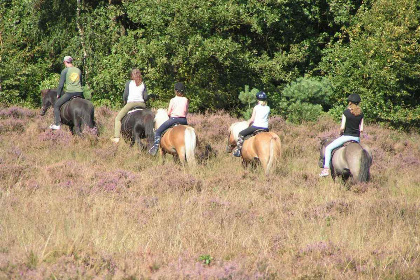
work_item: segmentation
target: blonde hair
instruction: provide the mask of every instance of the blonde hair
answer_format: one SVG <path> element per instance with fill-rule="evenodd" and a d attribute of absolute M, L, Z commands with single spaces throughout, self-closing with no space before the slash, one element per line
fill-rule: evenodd
<path fill-rule="evenodd" d="M 137 86 L 138 86 L 142 83 L 143 79 L 142 75 L 140 70 L 136 68 L 134 68 L 133 70 L 132 68 L 131 75 L 131 79 L 135 81 L 136 85 Z"/>
<path fill-rule="evenodd" d="M 349 101 L 349 105 L 348 108 L 353 115 L 355 116 L 359 116 L 362 112 L 362 111 L 361 107 L 357 104 L 350 102 Z"/>
<path fill-rule="evenodd" d="M 265 100 L 258 100 L 258 103 L 264 106 L 268 105 L 267 104 L 267 101 Z"/>

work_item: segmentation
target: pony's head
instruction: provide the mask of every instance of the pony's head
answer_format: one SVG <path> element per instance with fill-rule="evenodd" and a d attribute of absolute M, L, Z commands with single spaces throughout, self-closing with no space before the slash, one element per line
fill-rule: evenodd
<path fill-rule="evenodd" d="M 248 127 L 248 125 L 247 121 L 243 121 L 241 122 L 236 122 L 232 124 L 229 128 L 228 144 L 226 148 L 226 152 L 230 153 L 232 150 L 234 146 L 235 148 L 238 138 L 239 132 L 240 132 Z"/>
<path fill-rule="evenodd" d="M 321 138 L 320 141 L 320 155 L 318 164 L 320 168 L 322 168 L 324 167 L 325 149 L 327 145 L 332 141 L 327 138 Z"/>
<path fill-rule="evenodd" d="M 163 124 L 167 119 L 168 121 L 169 117 L 166 109 L 163 109 L 161 108 L 156 111 L 154 120 L 155 122 L 155 129 L 159 128 L 161 124 Z"/>
<path fill-rule="evenodd" d="M 57 98 L 56 96 L 57 94 L 57 90 L 55 89 L 42 89 L 41 92 L 42 106 L 40 114 L 42 116 L 44 116 L 49 107 L 53 106 Z"/>

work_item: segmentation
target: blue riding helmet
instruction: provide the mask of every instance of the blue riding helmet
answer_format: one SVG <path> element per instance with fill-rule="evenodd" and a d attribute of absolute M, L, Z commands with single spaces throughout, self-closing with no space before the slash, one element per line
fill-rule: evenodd
<path fill-rule="evenodd" d="M 259 100 L 263 101 L 267 100 L 267 95 L 262 91 L 261 91 L 257 93 L 256 96 L 257 100 Z"/>

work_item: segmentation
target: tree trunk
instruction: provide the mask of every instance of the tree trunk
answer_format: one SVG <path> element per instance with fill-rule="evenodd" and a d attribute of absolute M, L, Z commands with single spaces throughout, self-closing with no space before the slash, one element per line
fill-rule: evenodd
<path fill-rule="evenodd" d="M 88 56 L 87 54 L 85 42 L 84 37 L 84 31 L 81 24 L 80 23 L 80 11 L 82 6 L 81 1 L 82 0 L 77 0 L 77 7 L 76 22 L 80 38 L 80 40 L 83 52 L 83 56 L 82 65 L 84 76 L 84 81 L 85 85 L 88 85 L 87 80 L 88 82 L 88 68 L 86 65 L 86 60 Z"/>

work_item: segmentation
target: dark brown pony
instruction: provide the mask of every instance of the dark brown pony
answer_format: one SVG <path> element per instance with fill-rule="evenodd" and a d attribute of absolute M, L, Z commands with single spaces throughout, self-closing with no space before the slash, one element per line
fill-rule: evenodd
<path fill-rule="evenodd" d="M 281 143 L 280 139 L 278 135 L 272 132 L 261 132 L 256 135 L 249 138 L 244 141 L 241 152 L 242 162 L 245 167 L 250 163 L 260 162 L 264 170 L 266 175 L 269 175 L 278 162 L 281 156 Z M 248 123 L 245 121 L 232 124 L 229 129 L 229 133 L 227 151 L 229 154 L 236 145 L 238 137 L 239 132 L 248 127 Z"/>
<path fill-rule="evenodd" d="M 69 126 L 73 134 L 81 135 L 84 126 L 87 126 L 91 129 L 95 129 L 94 114 L 94 108 L 93 104 L 89 101 L 85 99 L 81 98 L 75 98 L 63 104 L 60 108 L 60 112 L 62 123 Z M 41 116 L 44 116 L 49 107 L 53 107 L 57 99 L 57 89 L 45 89 L 41 90 L 42 102 Z"/>
<path fill-rule="evenodd" d="M 186 125 L 178 125 L 168 129 L 161 138 L 160 145 L 160 151 L 163 156 L 168 153 L 178 157 L 181 163 L 184 164 L 186 161 L 189 166 L 196 165 L 195 154 L 195 150 L 197 143 L 197 139 L 194 128 L 190 126 Z M 165 109 L 158 109 L 155 116 L 155 130 L 164 122 L 169 118 Z"/>
<path fill-rule="evenodd" d="M 154 117 L 154 113 L 149 109 L 135 109 L 128 112 L 126 116 L 125 115 L 121 121 L 121 133 L 124 139 L 130 142 L 130 145 L 133 146 L 136 142 L 141 150 L 145 149 L 148 147 L 142 143 L 140 139 L 146 139 L 149 146 L 153 143 L 154 131 L 153 133 Z"/>
<path fill-rule="evenodd" d="M 333 151 L 330 168 L 333 181 L 338 176 L 342 178 L 343 182 L 349 182 L 356 183 L 369 181 L 370 177 L 370 167 L 372 163 L 372 154 L 370 148 L 366 145 L 353 142 L 349 142 Z M 321 142 L 319 166 L 322 168 L 324 164 L 325 147 L 334 140 L 322 139 Z"/>

